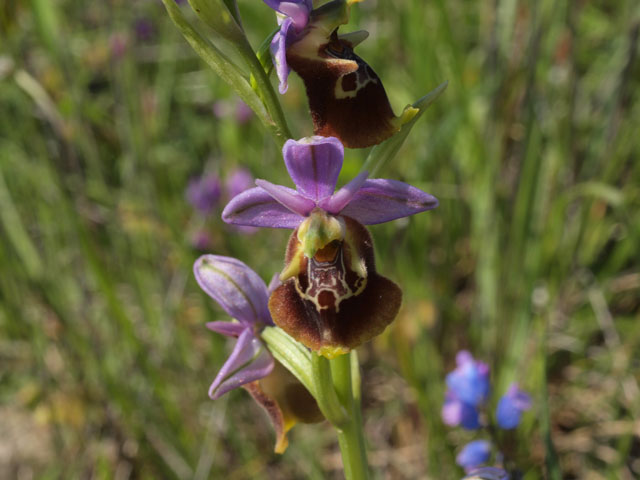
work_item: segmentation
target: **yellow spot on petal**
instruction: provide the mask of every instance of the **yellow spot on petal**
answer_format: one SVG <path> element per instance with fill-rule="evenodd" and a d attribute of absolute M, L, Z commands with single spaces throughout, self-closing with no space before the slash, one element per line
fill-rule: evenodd
<path fill-rule="evenodd" d="M 318 350 L 318 354 L 323 356 L 328 359 L 332 359 L 345 354 L 349 353 L 350 349 L 346 347 L 336 346 L 323 346 Z"/>
<path fill-rule="evenodd" d="M 415 117 L 415 115 L 419 113 L 419 109 L 408 105 L 403 111 L 401 115 L 395 119 L 396 124 L 397 128 L 399 128 L 408 123 Z"/>

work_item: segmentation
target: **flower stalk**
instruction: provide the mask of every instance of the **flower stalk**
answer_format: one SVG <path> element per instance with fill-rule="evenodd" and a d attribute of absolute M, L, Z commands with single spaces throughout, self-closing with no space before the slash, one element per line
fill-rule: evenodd
<path fill-rule="evenodd" d="M 363 480 L 369 478 L 369 473 L 362 421 L 360 398 L 360 385 L 359 366 L 356 351 L 352 350 L 350 354 L 339 356 L 329 361 L 335 389 L 339 399 L 348 413 L 348 421 L 338 429 L 338 438 L 343 461 L 344 474 L 347 480 Z"/>

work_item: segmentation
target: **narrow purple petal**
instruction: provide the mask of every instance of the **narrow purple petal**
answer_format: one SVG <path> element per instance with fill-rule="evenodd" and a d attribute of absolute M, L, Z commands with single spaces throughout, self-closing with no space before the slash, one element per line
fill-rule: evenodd
<path fill-rule="evenodd" d="M 311 200 L 302 196 L 296 191 L 287 187 L 273 184 L 265 180 L 257 179 L 256 184 L 270 195 L 272 198 L 291 211 L 299 215 L 304 216 L 308 215 L 315 207 L 315 203 Z"/>
<path fill-rule="evenodd" d="M 216 399 L 231 390 L 246 384 L 265 377 L 273 370 L 274 364 L 274 359 L 259 339 L 254 336 L 253 332 L 249 329 L 245 329 L 239 337 L 231 354 L 217 375 L 209 390 L 209 395 L 212 399 Z"/>
<path fill-rule="evenodd" d="M 254 187 L 238 195 L 231 200 L 224 209 L 222 213 L 223 220 L 227 223 L 239 225 L 258 227 L 286 228 L 295 229 L 303 219 L 298 215 L 279 203 L 270 195 L 266 191 L 259 187 Z"/>
<path fill-rule="evenodd" d="M 291 70 L 287 63 L 286 56 L 286 45 L 288 33 L 290 28 L 293 24 L 293 20 L 290 18 L 286 18 L 282 23 L 278 32 L 274 36 L 270 45 L 270 50 L 272 55 L 272 59 L 279 81 L 279 90 L 280 94 L 286 93 L 288 86 L 287 80 Z"/>
<path fill-rule="evenodd" d="M 334 194 L 320 202 L 319 206 L 326 211 L 333 214 L 339 214 L 345 207 L 350 202 L 366 180 L 369 172 L 363 171 Z"/>
<path fill-rule="evenodd" d="M 382 223 L 422 212 L 437 207 L 438 203 L 437 199 L 431 195 L 424 192 L 417 188 L 402 182 L 388 179 L 367 179 L 346 207 L 342 210 L 341 214 L 352 217 L 361 223 L 367 225 Z"/>
<path fill-rule="evenodd" d="M 217 321 L 215 322 L 210 322 L 206 323 L 206 327 L 210 330 L 223 335 L 231 337 L 237 337 L 248 327 L 242 323 L 236 322 Z"/>
<path fill-rule="evenodd" d="M 204 255 L 197 259 L 194 265 L 194 273 L 197 281 L 201 288 L 210 296 L 231 316 L 247 326 L 257 323 L 272 324 L 267 305 L 268 300 L 266 284 L 255 272 L 242 262 L 233 258 L 214 255 Z"/>
<path fill-rule="evenodd" d="M 344 156 L 344 148 L 342 144 L 337 138 L 329 137 L 312 136 L 297 141 L 288 139 L 283 148 L 283 155 L 287 169 L 299 192 L 306 197 L 317 202 L 333 194 L 342 165 Z"/>

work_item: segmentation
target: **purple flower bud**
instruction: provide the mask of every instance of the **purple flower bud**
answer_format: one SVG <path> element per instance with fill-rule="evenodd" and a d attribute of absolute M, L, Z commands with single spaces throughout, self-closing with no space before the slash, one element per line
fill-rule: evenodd
<path fill-rule="evenodd" d="M 186 195 L 187 199 L 192 206 L 201 213 L 205 215 L 211 212 L 216 206 L 221 196 L 221 186 L 219 178 L 213 174 L 199 177 L 191 180 L 187 188 Z"/>
<path fill-rule="evenodd" d="M 489 376 L 489 369 L 488 365 L 482 362 L 474 360 L 471 354 L 467 351 L 461 351 L 456 355 L 457 368 L 446 376 L 446 384 L 459 400 L 473 406 L 477 406 L 483 403 L 487 400 L 490 391 Z"/>
<path fill-rule="evenodd" d="M 466 429 L 471 430 L 480 428 L 480 423 L 477 409 L 472 405 L 463 402 L 458 399 L 452 391 L 446 391 L 445 401 L 442 410 L 442 416 L 444 423 L 450 426 L 456 426 L 460 425 Z"/>
<path fill-rule="evenodd" d="M 487 462 L 490 456 L 491 450 L 491 443 L 485 440 L 476 440 L 467 444 L 456 457 L 456 463 L 465 469 L 468 474 L 471 471 L 482 464 Z"/>
<path fill-rule="evenodd" d="M 525 392 L 520 390 L 517 383 L 512 383 L 507 392 L 499 401 L 496 411 L 496 419 L 499 426 L 504 429 L 514 429 L 519 425 L 521 418 L 522 412 L 530 409 L 532 405 L 531 397 Z"/>

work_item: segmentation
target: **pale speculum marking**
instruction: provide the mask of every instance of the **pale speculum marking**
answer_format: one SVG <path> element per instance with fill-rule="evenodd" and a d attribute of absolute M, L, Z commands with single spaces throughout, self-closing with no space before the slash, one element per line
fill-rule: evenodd
<path fill-rule="evenodd" d="M 366 278 L 358 276 L 353 285 L 349 285 L 346 278 L 346 272 L 342 247 L 340 247 L 335 257 L 332 261 L 320 262 L 313 258 L 308 260 L 307 265 L 307 273 L 308 285 L 303 292 L 298 279 L 296 276 L 295 285 L 296 289 L 301 296 L 315 305 L 317 311 L 328 310 L 334 309 L 337 314 L 339 311 L 339 307 L 341 302 L 353 296 L 359 295 L 364 289 L 366 285 Z"/>

